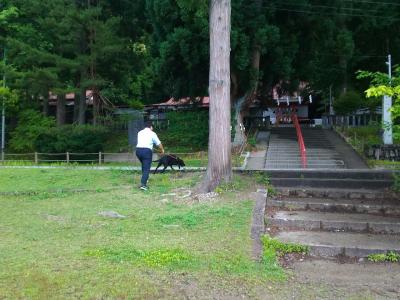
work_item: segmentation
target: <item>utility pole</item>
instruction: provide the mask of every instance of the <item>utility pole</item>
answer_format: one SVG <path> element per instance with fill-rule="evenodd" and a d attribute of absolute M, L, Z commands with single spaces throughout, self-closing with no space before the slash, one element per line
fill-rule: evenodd
<path fill-rule="evenodd" d="M 1 143 L 1 160 L 4 161 L 4 157 L 5 141 L 5 98 L 3 95 L 2 108 L 2 124 Z M 3 86 L 5 89 L 6 85 L 6 72 L 4 69 L 3 78 Z M 4 48 L 4 65 L 6 65 L 6 48 Z"/>
<path fill-rule="evenodd" d="M 392 126 L 391 110 L 392 106 L 392 97 L 385 95 L 383 98 L 382 112 L 383 120 L 383 143 L 386 145 L 393 145 Z M 388 57 L 388 61 L 386 63 L 388 66 L 389 85 L 391 85 L 392 73 L 392 65 L 391 56 L 389 53 Z"/>

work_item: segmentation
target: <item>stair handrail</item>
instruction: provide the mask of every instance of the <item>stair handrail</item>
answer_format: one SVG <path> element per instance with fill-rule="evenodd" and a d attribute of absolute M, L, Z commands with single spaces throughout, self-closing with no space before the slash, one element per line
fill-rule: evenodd
<path fill-rule="evenodd" d="M 307 163 L 306 150 L 304 140 L 301 129 L 298 119 L 297 115 L 293 113 L 291 116 L 292 120 L 293 123 L 296 129 L 297 137 L 299 145 L 299 149 L 301 157 L 302 165 L 303 168 L 307 168 Z"/>

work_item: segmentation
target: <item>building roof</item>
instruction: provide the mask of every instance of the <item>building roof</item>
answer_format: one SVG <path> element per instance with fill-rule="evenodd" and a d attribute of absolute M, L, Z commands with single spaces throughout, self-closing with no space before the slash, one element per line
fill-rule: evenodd
<path fill-rule="evenodd" d="M 171 98 L 165 102 L 155 104 L 147 105 L 146 106 L 147 108 L 160 107 L 170 107 L 189 106 L 196 105 L 200 107 L 209 107 L 209 97 L 199 97 L 193 98 L 189 97 L 183 98 L 177 100 L 173 97 Z"/>
<path fill-rule="evenodd" d="M 75 97 L 76 94 L 74 93 L 68 93 L 65 95 L 66 105 L 69 106 L 74 105 Z M 86 90 L 86 104 L 88 105 L 92 105 L 93 103 L 93 91 L 91 90 Z M 53 92 L 49 92 L 49 105 L 53 106 L 57 105 L 57 95 L 52 93 Z"/>

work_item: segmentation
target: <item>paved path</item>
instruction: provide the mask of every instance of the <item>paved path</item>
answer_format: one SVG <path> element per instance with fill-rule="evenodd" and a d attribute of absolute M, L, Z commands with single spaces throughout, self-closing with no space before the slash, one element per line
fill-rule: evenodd
<path fill-rule="evenodd" d="M 256 146 L 257 150 L 250 153 L 246 163 L 245 168 L 247 170 L 263 170 L 265 166 L 265 161 L 270 135 L 270 133 L 266 131 L 259 131 L 256 138 L 256 142 L 257 142 Z"/>

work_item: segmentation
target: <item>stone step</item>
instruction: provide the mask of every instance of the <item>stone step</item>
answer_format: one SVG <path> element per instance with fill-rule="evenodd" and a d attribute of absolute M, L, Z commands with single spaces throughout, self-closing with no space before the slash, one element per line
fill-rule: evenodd
<path fill-rule="evenodd" d="M 381 214 L 391 216 L 400 216 L 400 202 L 396 200 L 386 200 L 380 199 L 376 200 L 356 199 L 338 199 L 316 198 L 285 198 L 281 199 L 277 198 L 268 199 L 267 204 L 268 207 L 275 207 L 293 210 L 309 210 L 314 211 L 337 212 L 351 212 L 358 213 Z"/>
<path fill-rule="evenodd" d="M 371 234 L 349 233 L 323 232 L 291 231 L 293 232 L 281 232 L 275 237 L 282 242 L 300 244 L 309 246 L 311 255 L 323 257 L 331 257 L 341 255 L 352 257 L 366 257 L 371 254 L 386 253 L 389 251 L 400 252 L 400 235 L 375 235 Z"/>
<path fill-rule="evenodd" d="M 300 169 L 302 168 L 302 164 L 300 160 L 296 162 L 290 161 L 284 162 L 286 161 L 276 162 L 272 161 L 267 161 L 265 164 L 265 169 L 267 170 L 294 169 Z M 307 164 L 307 168 L 310 169 L 330 169 L 345 168 L 344 164 L 336 163 L 321 163 L 315 164 L 309 163 L 311 164 Z"/>
<path fill-rule="evenodd" d="M 302 165 L 300 163 L 298 164 L 292 164 L 294 163 L 289 164 L 285 164 L 281 163 L 283 164 L 266 164 L 264 170 L 268 170 L 266 171 L 273 170 L 292 169 L 302 169 Z M 308 165 L 308 169 L 318 170 L 333 169 L 342 169 L 346 167 L 343 165 Z"/>
<path fill-rule="evenodd" d="M 393 185 L 393 181 L 384 179 L 348 179 L 316 178 L 276 178 L 272 177 L 270 183 L 276 187 L 295 187 L 308 188 L 312 187 L 319 188 L 336 188 L 359 189 L 363 188 L 372 189 L 379 189 L 388 188 Z M 312 166 L 307 166 L 310 168 Z"/>
<path fill-rule="evenodd" d="M 394 199 L 399 201 L 398 196 L 389 190 L 375 189 L 374 190 L 368 189 L 347 189 L 339 188 L 341 189 L 329 188 L 309 188 L 305 189 L 303 188 L 289 187 L 285 187 L 281 188 L 277 187 L 276 192 L 282 196 L 291 197 L 310 198 L 308 197 L 317 198 L 344 199 Z"/>
<path fill-rule="evenodd" d="M 344 164 L 343 160 L 337 159 L 330 157 L 307 157 L 307 164 L 321 164 L 332 163 L 332 164 L 336 163 L 340 164 Z M 299 155 L 297 156 L 271 156 L 267 155 L 267 160 L 271 161 L 272 162 L 296 162 L 300 161 L 301 157 Z"/>
<path fill-rule="evenodd" d="M 271 178 L 315 178 L 319 179 L 323 178 L 348 179 L 380 179 L 393 180 L 394 171 L 376 170 L 368 170 L 341 170 L 329 171 L 331 170 L 317 171 L 299 170 L 293 171 L 287 170 L 267 172 Z"/>
<path fill-rule="evenodd" d="M 314 212 L 306 211 L 279 211 L 269 218 L 272 225 L 278 226 L 280 228 L 294 228 L 304 230 L 342 231 L 361 232 L 387 233 L 394 234 L 400 234 L 400 217 L 390 217 L 365 214 L 343 213 Z"/>
<path fill-rule="evenodd" d="M 319 179 L 323 178 L 338 179 L 367 179 L 371 180 L 374 179 L 393 180 L 394 171 L 376 170 L 365 170 L 328 170 L 320 171 L 298 170 L 292 170 L 272 171 L 267 174 L 272 178 L 315 178 Z"/>

